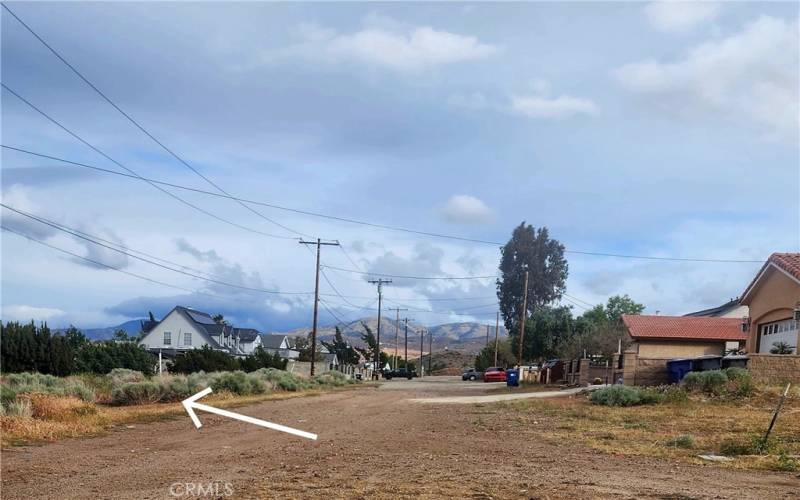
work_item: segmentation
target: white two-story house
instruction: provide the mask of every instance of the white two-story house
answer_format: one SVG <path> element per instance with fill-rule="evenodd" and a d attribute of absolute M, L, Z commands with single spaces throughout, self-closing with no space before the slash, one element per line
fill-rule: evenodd
<path fill-rule="evenodd" d="M 217 323 L 209 314 L 181 306 L 177 306 L 159 321 L 148 321 L 143 324 L 144 337 L 140 340 L 140 345 L 153 352 L 176 353 L 208 346 L 216 350 L 224 351 L 233 356 L 244 356 L 252 353 L 261 343 L 261 336 L 257 330 L 235 328 L 229 325 Z"/>

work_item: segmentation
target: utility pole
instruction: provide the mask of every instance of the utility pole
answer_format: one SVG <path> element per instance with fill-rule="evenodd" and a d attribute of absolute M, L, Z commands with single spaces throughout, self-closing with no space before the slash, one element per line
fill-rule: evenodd
<path fill-rule="evenodd" d="M 498 343 L 499 321 L 499 317 L 500 313 L 501 312 L 497 311 L 496 318 L 495 338 L 494 361 L 494 365 L 496 368 L 498 361 Z"/>
<path fill-rule="evenodd" d="M 405 342 L 404 366 L 408 371 L 408 324 L 409 318 L 407 317 L 404 319 L 405 323 Z"/>
<path fill-rule="evenodd" d="M 340 246 L 338 241 L 330 241 L 324 242 L 319 238 L 317 238 L 316 242 L 310 241 L 300 240 L 299 244 L 310 245 L 316 245 L 316 263 L 315 286 L 315 295 L 313 311 L 313 322 L 311 348 L 311 357 L 310 374 L 313 378 L 315 374 L 316 348 L 317 327 L 318 319 L 319 289 L 320 261 L 320 250 L 322 245 Z"/>
<path fill-rule="evenodd" d="M 424 369 L 423 368 L 423 357 L 424 343 L 424 339 L 425 329 L 421 329 L 420 334 L 420 361 L 419 365 L 420 367 L 420 371 L 419 376 L 422 377 Z"/>
<path fill-rule="evenodd" d="M 488 323 L 486 326 L 486 347 L 490 346 L 489 345 L 490 327 L 490 326 Z"/>
<path fill-rule="evenodd" d="M 389 308 L 388 310 L 392 311 L 392 310 L 396 312 L 395 335 L 395 342 L 394 367 L 393 365 L 394 370 L 397 370 L 398 360 L 399 331 L 399 311 L 406 311 L 409 309 L 403 308 L 399 308 Z"/>
<path fill-rule="evenodd" d="M 518 365 L 521 372 L 522 366 L 522 361 L 524 341 L 524 337 L 525 321 L 527 314 L 527 305 L 528 283 L 528 278 L 529 274 L 526 269 L 524 280 L 524 288 L 522 306 L 521 314 L 520 333 L 519 346 L 518 361 Z"/>
<path fill-rule="evenodd" d="M 381 323 L 382 292 L 382 285 L 387 284 L 392 282 L 392 280 L 379 279 L 375 280 L 368 280 L 369 283 L 377 285 L 378 295 L 378 315 L 376 347 L 374 370 L 373 371 L 373 379 L 378 380 L 378 367 L 380 364 L 380 359 L 381 347 L 380 343 Z"/>
<path fill-rule="evenodd" d="M 429 375 L 431 374 L 432 370 L 432 335 L 429 331 L 428 334 L 429 346 L 428 369 Z"/>

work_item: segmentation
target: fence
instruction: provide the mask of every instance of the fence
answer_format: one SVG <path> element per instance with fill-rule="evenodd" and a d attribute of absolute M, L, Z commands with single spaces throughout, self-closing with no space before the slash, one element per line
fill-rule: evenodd
<path fill-rule="evenodd" d="M 622 376 L 622 357 L 618 355 L 614 355 L 611 360 L 593 360 L 586 358 L 567 360 L 564 361 L 564 373 L 562 382 L 568 385 L 579 385 L 584 386 L 593 384 L 599 379 L 600 383 L 607 384 L 615 384 Z"/>

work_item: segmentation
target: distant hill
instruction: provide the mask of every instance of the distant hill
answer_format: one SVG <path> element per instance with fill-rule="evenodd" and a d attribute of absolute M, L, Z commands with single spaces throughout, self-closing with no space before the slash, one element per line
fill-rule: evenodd
<path fill-rule="evenodd" d="M 141 322 L 145 319 L 134 319 L 115 326 L 102 328 L 84 329 L 76 325 L 90 340 L 107 340 L 111 339 L 116 331 L 123 330 L 130 335 L 137 336 L 141 329 Z M 66 329 L 59 329 L 58 332 L 62 332 Z"/>
<path fill-rule="evenodd" d="M 470 353 L 476 353 L 486 345 L 486 325 L 472 322 L 463 322 L 437 325 L 428 327 L 428 331 L 433 335 L 433 351 L 449 349 Z M 403 321 L 396 325 L 395 318 L 381 317 L 381 342 L 385 349 L 393 349 L 395 344 L 395 334 L 397 325 L 399 347 L 404 348 L 404 337 L 405 325 Z M 343 336 L 353 344 L 358 346 L 362 345 L 361 336 L 364 331 L 362 322 L 366 324 L 377 334 L 377 317 L 366 317 L 354 321 L 340 327 Z M 418 331 L 425 327 L 409 320 L 408 332 L 409 356 L 413 352 L 418 354 L 420 338 Z M 335 333 L 335 326 L 319 326 L 318 331 L 319 338 L 326 341 L 332 339 Z M 285 332 L 269 332 L 273 333 L 281 333 L 292 336 L 305 336 L 311 331 L 310 326 Z M 499 338 L 506 338 L 505 328 L 501 325 L 499 331 Z M 489 333 L 490 341 L 494 340 L 494 325 L 490 325 Z M 426 335 L 424 350 L 428 351 L 428 340 Z"/>

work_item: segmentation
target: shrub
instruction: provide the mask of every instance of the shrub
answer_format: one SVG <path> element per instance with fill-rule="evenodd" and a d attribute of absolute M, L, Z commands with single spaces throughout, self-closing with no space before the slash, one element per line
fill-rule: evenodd
<path fill-rule="evenodd" d="M 4 385 L 0 385 L 0 407 L 6 407 L 12 402 L 16 399 L 16 392 L 8 387 Z"/>
<path fill-rule="evenodd" d="M 52 394 L 68 396 L 75 396 L 86 401 L 90 401 L 94 400 L 94 392 L 87 387 L 81 380 L 70 378 L 60 378 L 45 374 L 35 373 L 20 373 L 18 374 L 11 374 L 6 377 L 6 383 L 10 389 L 18 394 L 27 393 L 37 393 Z"/>
<path fill-rule="evenodd" d="M 299 390 L 308 389 L 312 386 L 311 382 L 306 379 L 301 378 L 285 371 L 271 368 L 257 370 L 251 374 L 259 377 L 272 383 L 274 387 L 287 391 L 293 392 Z"/>
<path fill-rule="evenodd" d="M 694 445 L 694 438 L 690 435 L 681 435 L 674 438 L 667 440 L 664 444 L 669 447 L 684 448 L 692 448 Z"/>
<path fill-rule="evenodd" d="M 225 372 L 218 374 L 212 379 L 211 386 L 214 391 L 227 391 L 239 395 L 246 395 L 262 393 L 266 391 L 266 387 L 263 381 L 256 376 L 249 376 L 241 371 L 236 371 L 232 372 Z"/>
<path fill-rule="evenodd" d="M 75 359 L 77 370 L 81 372 L 89 372 L 103 374 L 109 373 L 116 368 L 122 368 L 139 371 L 148 376 L 152 374 L 156 358 L 142 347 L 132 342 L 120 342 L 108 341 L 106 342 L 89 342 L 82 344 L 76 353 Z"/>
<path fill-rule="evenodd" d="M 171 370 L 177 373 L 184 373 L 188 374 L 201 371 L 207 372 L 222 371 L 233 371 L 239 368 L 237 360 L 224 352 L 215 350 L 206 345 L 200 349 L 195 349 L 188 351 L 174 360 Z"/>
<path fill-rule="evenodd" d="M 160 401 L 162 396 L 161 386 L 154 382 L 146 381 L 142 382 L 127 383 L 113 389 L 112 394 L 112 401 L 117 404 L 129 405 L 134 404 L 154 403 Z"/>
<path fill-rule="evenodd" d="M 725 373 L 719 370 L 711 370 L 713 371 L 695 372 L 689 372 L 683 379 L 682 383 L 685 388 L 690 391 L 698 391 L 710 395 L 720 395 L 726 392 L 726 386 L 728 382 L 728 378 Z"/>
<path fill-rule="evenodd" d="M 800 470 L 800 462 L 788 455 L 784 452 L 781 452 L 776 463 L 770 468 L 773 470 L 787 472 L 794 472 Z"/>
<path fill-rule="evenodd" d="M 663 397 L 657 391 L 622 385 L 616 385 L 598 390 L 592 392 L 589 399 L 592 403 L 607 406 L 631 406 L 656 403 L 662 401 Z"/>
<path fill-rule="evenodd" d="M 28 418 L 32 417 L 32 412 L 31 403 L 28 398 L 18 398 L 12 402 L 5 408 L 4 413 L 9 416 L 23 417 Z"/>
<path fill-rule="evenodd" d="M 83 401 L 72 396 L 66 397 L 48 394 L 31 394 L 29 398 L 31 406 L 31 413 L 34 418 L 58 421 L 67 421 L 74 420 L 79 417 L 96 413 L 97 410 L 93 403 Z"/>
<path fill-rule="evenodd" d="M 773 437 L 765 442 L 762 436 L 753 434 L 745 438 L 724 440 L 720 445 L 720 454 L 728 456 L 745 455 L 754 455 L 774 453 L 780 451 L 780 447 L 777 441 Z"/>
<path fill-rule="evenodd" d="M 127 383 L 141 382 L 145 380 L 145 376 L 142 372 L 124 368 L 113 368 L 108 375 L 111 381 L 113 387 Z"/>
<path fill-rule="evenodd" d="M 356 381 L 337 371 L 327 371 L 314 377 L 314 382 L 323 386 L 332 386 L 337 387 L 347 385 L 352 383 L 356 383 Z"/>

